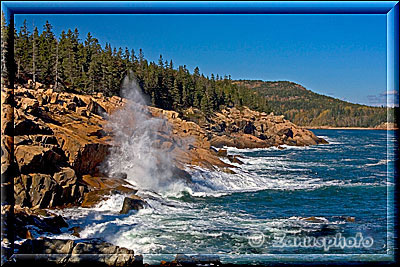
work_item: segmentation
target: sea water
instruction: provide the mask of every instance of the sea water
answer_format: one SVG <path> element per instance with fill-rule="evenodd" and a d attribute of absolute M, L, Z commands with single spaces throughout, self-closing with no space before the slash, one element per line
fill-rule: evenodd
<path fill-rule="evenodd" d="M 228 154 L 239 155 L 244 164 L 235 164 L 234 174 L 197 168 L 188 168 L 193 177 L 193 183 L 183 185 L 179 183 L 164 192 L 156 192 L 140 189 L 138 193 L 150 204 L 147 208 L 125 215 L 119 214 L 125 195 L 113 195 L 92 209 L 76 208 L 62 211 L 70 226 L 81 226 L 80 238 L 101 238 L 116 245 L 125 247 L 143 255 L 146 263 L 158 263 L 162 260 L 172 260 L 177 253 L 194 254 L 218 254 L 224 262 L 249 263 L 263 262 L 267 260 L 323 259 L 347 256 L 351 259 L 359 260 L 363 258 L 377 260 L 392 252 L 393 212 L 391 201 L 396 158 L 397 138 L 394 131 L 366 130 L 312 130 L 317 136 L 325 138 L 330 144 L 302 147 L 285 146 L 283 150 L 275 148 L 261 149 L 245 149 L 227 148 Z M 323 242 L 344 242 L 345 246 L 318 246 L 315 242 L 305 246 L 305 241 L 319 240 Z M 54 237 L 76 239 L 66 231 Z M 351 245 L 354 239 L 359 245 Z"/>

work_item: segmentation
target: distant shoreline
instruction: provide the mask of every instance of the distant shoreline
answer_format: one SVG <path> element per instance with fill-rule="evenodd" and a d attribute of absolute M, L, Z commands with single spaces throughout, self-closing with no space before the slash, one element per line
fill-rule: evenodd
<path fill-rule="evenodd" d="M 392 130 L 398 130 L 398 128 L 382 128 L 364 127 L 339 127 L 321 126 L 302 126 L 303 128 L 308 129 L 320 129 L 337 130 L 387 130 L 385 131 Z"/>

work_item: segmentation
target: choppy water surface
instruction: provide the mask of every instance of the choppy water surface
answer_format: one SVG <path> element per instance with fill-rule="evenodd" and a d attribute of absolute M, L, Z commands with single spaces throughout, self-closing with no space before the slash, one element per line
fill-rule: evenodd
<path fill-rule="evenodd" d="M 177 253 L 192 253 L 220 254 L 223 260 L 229 262 L 253 262 L 261 255 L 277 255 L 304 254 L 312 255 L 321 254 L 386 254 L 388 250 L 388 227 L 393 227 L 388 219 L 387 196 L 392 193 L 393 185 L 394 158 L 393 153 L 397 141 L 394 132 L 359 130 L 314 130 L 315 134 L 328 140 L 331 144 L 306 147 L 285 147 L 284 151 L 275 148 L 263 149 L 242 149 L 228 148 L 228 153 L 242 156 L 243 164 L 234 169 L 235 175 L 198 169 L 192 170 L 195 182 L 190 185 L 178 184 L 165 192 L 138 191 L 149 202 L 150 207 L 129 215 L 119 215 L 124 196 L 114 196 L 92 209 L 79 208 L 65 211 L 70 226 L 79 226 L 84 229 L 81 233 L 82 238 L 100 237 L 114 244 L 134 249 L 136 253 L 144 253 L 144 261 L 150 263 L 162 259 L 166 259 L 166 255 L 159 256 L 155 254 L 171 254 L 172 259 Z M 350 248 L 330 247 L 328 251 L 321 247 L 307 247 L 295 246 L 278 247 L 280 239 L 284 244 L 290 244 L 291 240 L 302 240 L 306 237 L 311 238 L 327 238 L 339 235 L 346 238 L 369 238 L 374 242 L 368 247 L 362 246 Z M 68 234 L 64 234 L 60 237 L 75 238 Z"/>

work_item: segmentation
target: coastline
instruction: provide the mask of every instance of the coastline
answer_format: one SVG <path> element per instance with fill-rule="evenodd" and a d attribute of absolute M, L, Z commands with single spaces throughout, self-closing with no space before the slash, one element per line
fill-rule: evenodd
<path fill-rule="evenodd" d="M 301 126 L 305 129 L 316 129 L 333 130 L 384 130 L 389 131 L 394 130 L 398 130 L 398 128 L 383 128 L 365 127 L 340 127 L 322 126 Z"/>

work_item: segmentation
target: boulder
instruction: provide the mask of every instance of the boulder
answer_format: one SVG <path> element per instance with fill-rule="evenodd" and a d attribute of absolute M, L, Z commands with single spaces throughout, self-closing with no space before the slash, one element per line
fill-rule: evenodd
<path fill-rule="evenodd" d="M 88 175 L 84 175 L 82 178 L 82 182 L 89 188 L 89 192 L 85 193 L 81 206 L 86 208 L 93 207 L 101 201 L 106 199 L 109 195 L 118 194 L 129 194 L 133 195 L 138 191 L 131 186 L 124 178 L 112 178 L 103 176 L 99 177 Z"/>
<path fill-rule="evenodd" d="M 62 216 L 49 213 L 44 210 L 35 210 L 33 211 L 27 208 L 22 208 L 18 205 L 14 207 L 14 224 L 16 232 L 16 239 L 25 239 L 28 235 L 30 239 L 35 238 L 29 230 L 30 229 L 35 229 L 35 235 L 42 233 L 61 234 L 61 228 L 68 227 L 68 225 Z"/>
<path fill-rule="evenodd" d="M 220 266 L 221 264 L 219 256 L 215 255 L 203 255 L 201 254 L 193 255 L 177 254 L 175 258 L 175 262 L 180 266 Z"/>
<path fill-rule="evenodd" d="M 20 145 L 15 148 L 15 156 L 20 172 L 25 174 L 30 173 L 53 173 L 57 170 L 60 163 L 64 159 L 61 151 L 57 151 L 57 149 L 52 147 L 45 147 L 37 145 Z"/>
<path fill-rule="evenodd" d="M 108 142 L 90 134 L 88 131 L 90 131 L 95 127 L 86 127 L 84 130 L 81 125 L 70 126 L 76 129 L 74 130 L 59 126 L 53 126 L 54 134 L 68 159 L 68 162 L 78 175 L 89 173 L 92 173 L 99 164 L 103 162 L 107 155 L 111 146 Z"/>
<path fill-rule="evenodd" d="M 86 107 L 86 103 L 83 101 L 81 97 L 75 95 L 72 99 L 72 102 L 76 104 L 77 107 Z"/>
<path fill-rule="evenodd" d="M 106 197 L 112 193 L 112 189 L 98 189 L 96 190 L 90 191 L 86 193 L 85 194 L 83 200 L 81 204 L 81 207 L 88 208 L 94 207 L 95 205 L 108 198 Z"/>
<path fill-rule="evenodd" d="M 228 155 L 227 158 L 228 158 L 230 162 L 238 164 L 242 164 L 244 163 L 240 160 L 238 155 Z"/>
<path fill-rule="evenodd" d="M 29 119 L 25 118 L 23 120 L 19 120 L 15 121 L 14 130 L 14 134 L 17 135 L 31 135 L 40 134 L 49 135 L 53 134 L 51 128 L 46 126 L 47 125 L 40 124 Z"/>
<path fill-rule="evenodd" d="M 241 110 L 234 108 L 227 108 L 216 114 L 209 119 L 208 132 L 210 139 L 211 145 L 217 147 L 229 146 L 239 148 L 261 148 L 282 145 L 282 144 L 303 146 L 304 145 L 311 145 L 327 143 L 324 139 L 316 137 L 312 132 L 301 128 L 295 125 L 289 121 L 284 119 L 284 116 L 275 116 L 273 113 L 268 115 L 251 110 L 244 106 Z M 221 126 L 224 125 L 223 130 Z"/>
<path fill-rule="evenodd" d="M 218 156 L 222 157 L 226 157 L 227 155 L 227 150 L 225 149 L 219 149 L 217 153 Z"/>
<path fill-rule="evenodd" d="M 19 245 L 18 246 L 19 253 L 15 255 L 16 264 L 23 264 L 33 260 L 38 263 L 43 264 L 59 264 L 63 265 L 78 264 L 100 264 L 108 266 L 143 266 L 143 257 L 139 255 L 134 255 L 134 251 L 124 248 L 112 245 L 99 239 L 75 240 L 54 239 L 44 238 L 42 239 L 26 240 Z"/>
<path fill-rule="evenodd" d="M 53 176 L 46 174 L 38 173 L 26 174 L 22 174 L 14 179 L 14 192 L 15 204 L 23 206 L 37 208 L 46 208 L 79 203 L 83 198 L 85 190 L 84 186 L 80 185 L 72 169 L 66 168 Z M 54 176 L 58 176 L 55 179 Z"/>
<path fill-rule="evenodd" d="M 63 186 L 68 186 L 73 185 L 77 183 L 77 178 L 75 172 L 72 168 L 68 167 L 61 167 L 59 172 L 55 173 L 53 176 L 54 180 L 56 181 L 58 185 Z"/>
<path fill-rule="evenodd" d="M 88 103 L 87 109 L 89 112 L 100 116 L 104 118 L 107 118 L 107 111 L 102 106 L 92 99 L 89 104 Z"/>
<path fill-rule="evenodd" d="M 82 228 L 78 226 L 74 226 L 74 227 L 69 228 L 71 229 L 67 229 L 72 232 L 71 235 L 78 237 L 80 237 L 80 233 L 82 230 Z"/>
<path fill-rule="evenodd" d="M 120 214 L 126 214 L 130 212 L 132 210 L 136 210 L 142 209 L 145 207 L 146 203 L 144 200 L 137 196 L 134 195 L 130 197 L 125 197 L 123 204 L 123 206 L 120 212 Z"/>

